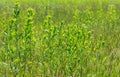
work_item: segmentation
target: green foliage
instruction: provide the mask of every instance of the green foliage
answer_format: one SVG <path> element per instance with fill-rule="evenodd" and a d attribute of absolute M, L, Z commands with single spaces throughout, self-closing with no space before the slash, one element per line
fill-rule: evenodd
<path fill-rule="evenodd" d="M 119 6 L 111 1 L 106 0 L 102 1 L 97 0 L 95 1 L 91 1 L 89 0 L 84 2 L 80 1 L 80 0 L 75 2 L 74 0 L 69 1 L 65 0 L 62 3 L 61 0 L 58 1 L 58 5 L 56 4 L 54 8 L 52 7 L 56 3 L 54 0 L 48 1 L 41 1 L 41 5 L 35 5 L 35 3 L 33 0 L 34 7 L 30 8 L 27 9 L 27 6 L 19 6 L 19 2 L 16 2 L 13 9 L 13 15 L 11 12 L 7 12 L 10 8 L 6 11 L 0 14 L 1 17 L 0 22 L 0 73 L 0 77 L 119 77 L 120 69 L 119 71 L 120 65 L 120 46 L 120 28 L 119 24 L 120 24 Z M 75 4 L 79 4 L 81 2 L 81 6 L 75 5 L 72 7 L 69 5 Z M 27 1 L 23 1 L 25 5 Z M 43 3 L 44 8 L 41 8 Z M 64 6 L 67 4 L 66 8 Z M 21 3 L 23 5 L 22 0 Z M 58 7 L 60 5 L 62 6 Z"/>

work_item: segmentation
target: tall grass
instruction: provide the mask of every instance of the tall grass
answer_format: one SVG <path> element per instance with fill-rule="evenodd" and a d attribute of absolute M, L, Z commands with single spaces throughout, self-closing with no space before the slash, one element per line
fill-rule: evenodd
<path fill-rule="evenodd" d="M 46 3 L 44 8 L 36 7 L 34 2 L 34 8 L 28 8 L 25 6 L 20 6 L 18 2 L 14 5 L 13 12 L 11 13 L 4 12 L 3 14 L 0 14 L 1 17 L 0 22 L 0 59 L 0 77 L 119 77 L 120 75 L 120 62 L 119 64 L 120 58 L 120 41 L 119 43 L 120 36 L 119 31 L 120 33 L 120 26 L 119 28 L 120 20 L 119 9 L 117 4 L 111 3 L 107 0 L 103 1 L 103 2 L 98 0 L 92 2 L 89 0 L 85 2 L 89 5 L 85 5 L 84 2 L 82 6 L 77 5 L 72 8 L 70 6 L 72 3 L 77 4 L 72 0 L 70 1 L 64 0 L 64 4 L 60 1 L 57 2 L 64 5 L 68 2 L 70 3 L 65 7 L 56 7 L 60 5 L 58 5 L 53 9 L 52 2 L 42 1 Z M 96 2 L 98 2 L 98 6 Z M 55 2 L 54 0 L 51 1 Z"/>

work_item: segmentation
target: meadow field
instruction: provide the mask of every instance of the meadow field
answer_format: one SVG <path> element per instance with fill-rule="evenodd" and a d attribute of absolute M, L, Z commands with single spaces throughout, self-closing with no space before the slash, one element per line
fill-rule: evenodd
<path fill-rule="evenodd" d="M 0 77 L 120 77 L 120 0 L 0 0 Z"/>

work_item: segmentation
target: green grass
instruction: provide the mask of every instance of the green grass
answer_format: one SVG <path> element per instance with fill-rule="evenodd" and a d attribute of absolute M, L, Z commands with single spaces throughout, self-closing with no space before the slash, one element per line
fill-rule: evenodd
<path fill-rule="evenodd" d="M 22 0 L 18 3 L 13 0 L 1 0 L 0 5 L 0 43 L 0 77 L 119 77 L 120 75 L 120 37 L 120 10 L 119 12 L 120 3 L 118 0 L 114 1 L 110 0 L 83 0 L 85 1 L 79 0 L 56 0 L 30 0 L 29 2 L 26 0 Z"/>

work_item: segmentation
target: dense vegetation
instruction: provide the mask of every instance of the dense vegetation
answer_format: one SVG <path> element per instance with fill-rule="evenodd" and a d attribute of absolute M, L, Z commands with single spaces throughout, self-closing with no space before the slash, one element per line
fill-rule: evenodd
<path fill-rule="evenodd" d="M 29 0 L 31 1 L 25 0 L 20 0 L 20 2 L 16 2 L 13 0 L 5 1 L 7 0 L 1 0 L 0 5 L 0 62 L 0 77 L 120 77 L 120 20 L 120 2 L 116 0 L 117 1 L 107 0 L 92 0 L 94 1 L 87 0 L 81 1 L 83 0 L 50 0 Z"/>

